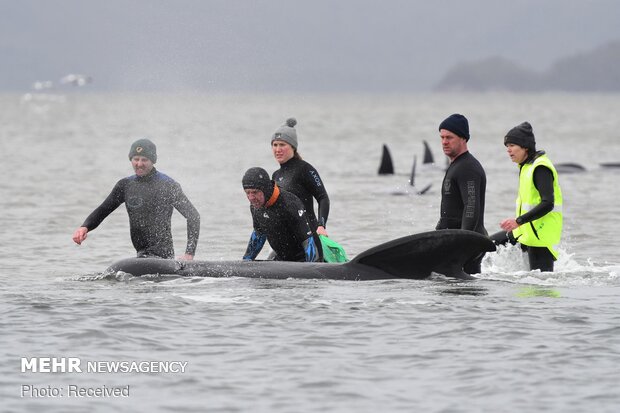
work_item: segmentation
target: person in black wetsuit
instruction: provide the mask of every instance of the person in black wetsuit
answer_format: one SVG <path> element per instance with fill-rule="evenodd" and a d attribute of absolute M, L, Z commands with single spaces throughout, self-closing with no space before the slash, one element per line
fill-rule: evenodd
<path fill-rule="evenodd" d="M 328 194 L 317 170 L 310 164 L 302 159 L 297 150 L 298 142 L 295 127 L 297 123 L 296 119 L 290 118 L 272 136 L 271 143 L 273 155 L 281 167 L 273 173 L 272 178 L 279 187 L 296 195 L 302 202 L 305 207 L 311 227 L 320 235 L 328 235 L 325 228 L 329 213 L 330 203 Z M 318 207 L 318 217 L 314 211 L 313 199 L 317 199 Z"/>
<path fill-rule="evenodd" d="M 519 242 L 528 255 L 530 269 L 552 272 L 554 268 L 554 262 L 558 256 L 558 246 L 561 237 L 563 216 L 562 211 L 563 200 L 557 172 L 544 151 L 537 151 L 535 138 L 531 124 L 526 121 L 509 130 L 504 139 L 504 144 L 512 161 L 519 165 L 519 187 L 515 217 L 504 219 L 499 225 L 504 230 L 490 236 L 496 244 L 501 245 L 509 242 L 514 245 Z"/>
<path fill-rule="evenodd" d="M 486 187 L 486 174 L 480 163 L 468 150 L 467 143 L 470 138 L 468 121 L 462 114 L 452 114 L 438 126 L 444 154 L 450 159 L 450 164 L 444 177 L 441 192 L 442 196 L 441 200 L 440 219 L 436 226 L 436 230 L 447 229 L 464 229 L 487 235 L 484 223 L 485 195 Z M 480 266 L 483 254 L 465 263 L 464 271 L 469 274 L 480 273 Z"/>
<path fill-rule="evenodd" d="M 250 204 L 250 209 L 253 220 L 253 230 L 245 253 L 243 257 L 244 260 L 255 260 L 267 240 L 275 253 L 275 259 L 284 261 L 322 262 L 322 250 L 320 241 L 317 234 L 311 227 L 307 218 L 307 214 L 301 201 L 293 194 L 282 189 L 270 179 L 268 174 L 264 169 L 256 167 L 246 171 L 242 180 L 243 187 Z"/>
<path fill-rule="evenodd" d="M 187 246 L 184 254 L 180 259 L 192 260 L 195 253 L 200 231 L 200 215 L 181 189 L 180 185 L 171 178 L 155 169 L 157 157 L 155 144 L 147 139 L 139 139 L 130 146 L 129 158 L 136 174 L 120 180 L 100 206 L 91 213 L 73 235 L 73 241 L 79 245 L 87 238 L 87 234 L 99 226 L 103 220 L 119 206 L 125 203 L 129 218 L 131 239 L 139 257 L 175 258 L 171 228 L 171 218 L 174 207 L 187 219 Z"/>

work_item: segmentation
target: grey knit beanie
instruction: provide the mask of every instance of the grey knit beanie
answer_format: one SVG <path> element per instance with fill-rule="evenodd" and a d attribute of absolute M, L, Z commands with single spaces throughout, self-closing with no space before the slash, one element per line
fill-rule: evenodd
<path fill-rule="evenodd" d="M 134 156 L 141 156 L 145 157 L 149 159 L 154 163 L 157 161 L 156 146 L 153 142 L 148 139 L 139 139 L 132 144 L 130 149 L 129 156 L 130 161 Z"/>
<path fill-rule="evenodd" d="M 272 137 L 271 142 L 272 143 L 277 140 L 286 142 L 292 146 L 295 151 L 298 146 L 297 136 L 296 131 L 294 127 L 297 123 L 296 118 L 288 118 L 286 123 L 276 130 Z"/>

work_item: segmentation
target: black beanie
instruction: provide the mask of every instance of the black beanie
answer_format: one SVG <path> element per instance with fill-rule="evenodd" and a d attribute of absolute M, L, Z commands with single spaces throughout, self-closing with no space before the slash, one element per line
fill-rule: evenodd
<path fill-rule="evenodd" d="M 445 129 L 468 141 L 470 138 L 468 121 L 466 117 L 460 114 L 452 114 L 442 122 L 439 126 L 439 130 Z"/>
<path fill-rule="evenodd" d="M 139 139 L 132 144 L 130 149 L 129 156 L 130 161 L 134 156 L 141 156 L 145 157 L 149 159 L 154 163 L 157 161 L 156 146 L 153 142 L 148 139 Z"/>
<path fill-rule="evenodd" d="M 274 187 L 274 182 L 270 178 L 267 172 L 262 168 L 258 167 L 254 167 L 247 170 L 244 175 L 242 179 L 242 184 L 244 189 L 257 189 L 263 192 L 265 197 L 265 201 L 269 200 L 269 199 L 273 193 Z"/>
<path fill-rule="evenodd" d="M 504 139 L 504 145 L 511 144 L 515 144 L 522 147 L 530 150 L 530 154 L 533 154 L 536 150 L 536 145 L 535 138 L 531 124 L 528 122 L 524 122 L 519 125 L 515 127 L 508 131 Z"/>

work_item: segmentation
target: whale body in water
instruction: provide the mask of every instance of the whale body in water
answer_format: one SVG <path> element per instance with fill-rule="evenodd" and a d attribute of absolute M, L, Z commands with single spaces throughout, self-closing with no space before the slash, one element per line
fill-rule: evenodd
<path fill-rule="evenodd" d="M 281 279 L 294 278 L 348 280 L 413 279 L 424 279 L 435 273 L 461 279 L 474 279 L 463 271 L 463 263 L 486 252 L 495 251 L 495 246 L 489 237 L 471 231 L 461 230 L 441 230 L 421 233 L 407 236 L 384 243 L 363 252 L 347 263 L 323 263 L 268 261 L 182 261 L 170 259 L 150 258 L 128 258 L 116 262 L 107 269 L 106 273 L 116 273 L 120 271 L 136 276 L 151 274 L 208 277 L 239 277 Z"/>

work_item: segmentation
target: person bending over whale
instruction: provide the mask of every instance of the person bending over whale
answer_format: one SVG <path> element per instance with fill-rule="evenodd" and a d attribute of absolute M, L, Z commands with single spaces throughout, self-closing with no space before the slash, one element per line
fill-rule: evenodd
<path fill-rule="evenodd" d="M 86 239 L 88 233 L 98 227 L 105 218 L 123 203 L 125 203 L 129 218 L 131 239 L 139 257 L 175 258 L 171 228 L 171 218 L 174 207 L 187 219 L 187 246 L 184 255 L 179 259 L 192 260 L 195 254 L 200 231 L 200 215 L 184 193 L 178 183 L 166 175 L 156 170 L 154 166 L 157 160 L 156 145 L 148 139 L 139 139 L 131 145 L 129 156 L 135 175 L 120 180 L 100 206 L 91 213 L 73 235 L 73 241 L 79 245 Z"/>
<path fill-rule="evenodd" d="M 250 205 L 250 209 L 253 221 L 253 230 L 245 253 L 243 257 L 244 260 L 254 260 L 261 251 L 266 240 L 275 252 L 275 260 L 317 262 L 323 261 L 321 244 L 317 233 L 310 226 L 304 206 L 297 196 L 279 188 L 264 169 L 255 167 L 247 170 L 242 179 L 242 184 Z"/>
<path fill-rule="evenodd" d="M 330 201 L 323 182 L 316 169 L 310 164 L 302 159 L 297 150 L 298 144 L 296 129 L 294 128 L 297 123 L 296 119 L 290 118 L 272 135 L 271 142 L 272 150 L 274 157 L 281 167 L 273 173 L 272 178 L 280 187 L 296 195 L 303 203 L 311 226 L 318 234 L 327 236 L 326 225 L 330 208 Z M 318 219 L 314 211 L 313 199 L 317 199 L 318 209 Z"/>
<path fill-rule="evenodd" d="M 436 226 L 436 230 L 447 229 L 462 229 L 477 232 L 484 235 L 488 234 L 484 224 L 486 177 L 485 171 L 477 159 L 469 152 L 467 144 L 470 138 L 468 120 L 462 114 L 453 114 L 444 120 L 439 126 L 439 130 L 443 152 L 450 160 L 450 165 L 447 170 L 442 184 L 440 218 Z M 469 274 L 480 273 L 483 254 L 465 263 L 464 271 Z"/>

